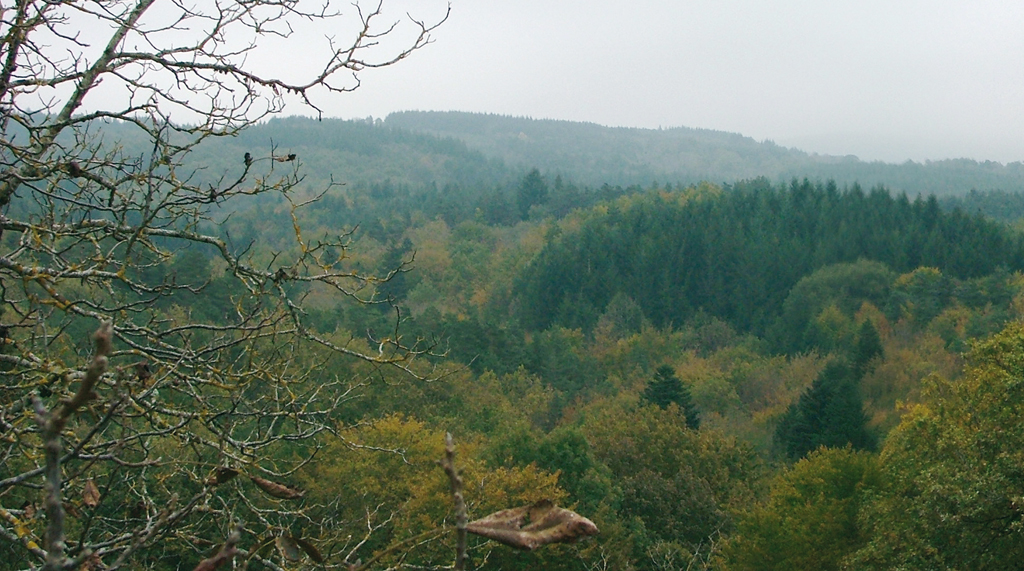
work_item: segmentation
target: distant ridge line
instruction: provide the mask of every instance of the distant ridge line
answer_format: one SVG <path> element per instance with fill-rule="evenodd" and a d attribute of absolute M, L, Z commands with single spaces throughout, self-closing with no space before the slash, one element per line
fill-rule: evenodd
<path fill-rule="evenodd" d="M 779 182 L 793 179 L 834 180 L 841 185 L 881 186 L 910 195 L 964 195 L 972 190 L 1024 192 L 1024 165 L 1018 163 L 979 162 L 969 159 L 895 163 L 861 161 L 857 156 L 819 154 L 782 146 L 771 140 L 758 141 L 738 133 L 682 126 L 657 129 L 603 126 L 596 123 L 456 111 L 402 111 L 389 114 L 383 123 L 398 128 L 459 139 L 473 149 L 518 169 L 539 168 L 542 172 L 562 174 L 585 184 L 649 184 L 654 181 L 690 183 L 706 180 L 723 184 L 762 176 Z"/>

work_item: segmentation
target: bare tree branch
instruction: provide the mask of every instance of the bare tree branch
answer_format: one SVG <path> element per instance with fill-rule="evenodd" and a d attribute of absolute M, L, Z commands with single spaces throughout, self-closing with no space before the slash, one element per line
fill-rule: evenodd
<path fill-rule="evenodd" d="M 467 514 L 465 501 L 463 495 L 463 482 L 458 472 L 455 462 L 455 448 L 451 433 L 446 433 L 445 440 L 445 456 L 441 463 L 449 478 L 456 514 L 456 557 L 454 567 L 455 571 L 464 571 L 467 558 Z"/>
<path fill-rule="evenodd" d="M 320 533 L 329 522 L 312 522 L 300 492 L 284 483 L 316 457 L 324 435 L 338 432 L 340 408 L 357 397 L 366 376 L 384 370 L 428 381 L 445 376 L 435 341 L 404 336 L 397 328 L 381 339 L 316 329 L 306 302 L 311 292 L 344 308 L 389 303 L 376 290 L 404 268 L 371 276 L 352 262 L 352 232 L 343 228 L 317 239 L 302 233 L 303 210 L 337 186 L 306 192 L 297 155 L 274 148 L 240 157 L 237 165 L 216 168 L 202 163 L 204 144 L 231 136 L 295 103 L 319 111 L 325 98 L 358 88 L 362 71 L 396 64 L 427 45 L 449 11 L 443 0 L 433 7 L 434 19 L 389 16 L 382 1 L 341 11 L 313 0 L 103 0 L 0 0 L 0 459 L 0 539 L 30 570 L 144 568 L 162 550 L 193 558 L 187 565 L 209 570 L 244 552 L 245 537 L 285 537 L 310 559 L 320 554 L 310 540 L 280 532 L 297 520 Z M 238 201 L 270 194 L 282 195 L 294 223 L 294 242 L 273 252 L 266 244 L 235 244 L 218 225 Z M 315 64 L 304 73 L 296 64 L 275 70 L 258 57 L 272 43 L 308 33 L 320 24 L 333 35 L 303 58 Z M 212 268 L 189 280 L 180 273 L 191 253 Z M 237 521 L 245 531 L 211 556 L 228 523 Z M 287 567 L 278 552 L 251 555 L 266 566 Z M 82 340 L 103 322 L 92 358 Z M 236 470 L 253 478 L 226 479 L 224 470 Z M 19 507 L 41 504 L 38 513 Z"/>
<path fill-rule="evenodd" d="M 112 351 L 111 336 L 113 327 L 106 321 L 94 335 L 95 351 L 94 356 L 81 381 L 78 390 L 70 400 L 62 402 L 52 411 L 46 411 L 40 399 L 35 397 L 34 404 L 36 420 L 40 427 L 45 457 L 45 467 L 46 495 L 44 506 L 48 522 L 44 543 L 46 554 L 46 560 L 43 571 L 57 571 L 65 565 L 64 508 L 61 493 L 62 488 L 61 457 L 63 448 L 61 434 L 67 422 L 76 411 L 88 402 L 96 398 L 94 389 L 106 370 L 108 362 L 107 357 Z"/>

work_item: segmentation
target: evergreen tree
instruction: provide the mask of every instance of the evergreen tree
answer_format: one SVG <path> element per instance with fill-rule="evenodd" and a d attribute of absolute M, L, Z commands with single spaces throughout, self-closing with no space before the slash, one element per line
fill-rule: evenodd
<path fill-rule="evenodd" d="M 876 442 L 866 426 L 867 418 L 863 411 L 859 388 L 851 366 L 841 361 L 834 361 L 828 364 L 809 389 L 802 394 L 797 402 L 792 405 L 783 417 L 776 432 L 776 440 L 790 458 L 798 459 L 822 446 L 833 448 L 850 445 L 855 449 L 873 450 Z"/>
<path fill-rule="evenodd" d="M 695 430 L 699 428 L 700 421 L 698 412 L 692 401 L 692 397 L 688 387 L 681 382 L 670 365 L 663 365 L 658 368 L 653 379 L 648 385 L 643 395 L 645 399 L 663 409 L 667 408 L 672 403 L 676 403 L 685 415 L 687 427 Z"/>
<path fill-rule="evenodd" d="M 855 186 L 841 193 L 832 185 L 814 185 L 806 180 L 775 190 L 768 181 L 754 181 L 723 188 L 707 185 L 670 193 L 644 193 L 591 210 L 576 223 L 549 234 L 546 245 L 524 270 L 514 287 L 523 324 L 529 330 L 542 330 L 554 324 L 588 330 L 597 320 L 582 320 L 576 311 L 567 311 L 582 302 L 601 309 L 619 292 L 632 298 L 656 327 L 676 327 L 703 311 L 741 332 L 770 337 L 785 352 L 810 350 L 815 337 L 807 338 L 807 324 L 831 304 L 851 314 L 866 300 L 882 308 L 890 298 L 915 300 L 912 316 L 922 326 L 944 310 L 952 294 L 951 282 L 988 275 L 1002 265 L 1012 271 L 1024 268 L 1024 238 L 990 220 L 940 212 L 931 202 L 894 198 L 879 187 L 867 193 Z M 539 200 L 544 186 L 538 171 L 524 177 L 519 189 L 519 215 L 526 218 L 532 205 L 544 203 L 544 213 L 551 212 L 551 199 Z M 910 279 L 893 285 L 894 275 L 923 267 Z M 847 350 L 855 329 L 841 346 Z M 803 277 L 815 278 L 797 289 Z M 804 298 L 815 305 L 798 303 Z M 843 280 L 846 273 L 856 281 Z"/>
<path fill-rule="evenodd" d="M 882 357 L 884 351 L 879 334 L 869 318 L 862 324 L 858 333 L 854 350 L 853 360 L 854 374 L 859 379 L 870 370 L 872 361 L 876 358 Z"/>
<path fill-rule="evenodd" d="M 517 204 L 521 220 L 526 220 L 529 216 L 529 211 L 532 206 L 545 203 L 548 198 L 548 189 L 547 185 L 542 178 L 538 169 L 534 168 L 523 179 L 518 188 L 517 195 Z"/>
<path fill-rule="evenodd" d="M 381 261 L 382 272 L 394 272 L 388 280 L 380 282 L 377 286 L 378 294 L 384 299 L 389 299 L 395 302 L 403 301 L 411 288 L 410 281 L 407 276 L 409 265 L 415 254 L 414 245 L 407 236 L 400 244 L 395 244 L 388 248 Z M 384 304 L 380 308 L 386 312 L 392 312 L 391 305 Z"/>

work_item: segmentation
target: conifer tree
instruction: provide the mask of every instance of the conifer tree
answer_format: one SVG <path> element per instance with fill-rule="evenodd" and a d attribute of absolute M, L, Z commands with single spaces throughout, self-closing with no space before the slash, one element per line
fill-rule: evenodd
<path fill-rule="evenodd" d="M 692 401 L 692 397 L 688 387 L 676 376 L 671 366 L 663 365 L 657 369 L 654 377 L 646 389 L 643 396 L 648 401 L 663 409 L 667 408 L 672 403 L 676 403 L 685 415 L 687 427 L 695 430 L 699 428 L 700 421 L 698 412 Z"/>
<path fill-rule="evenodd" d="M 834 361 L 828 364 L 812 385 L 784 415 L 776 432 L 776 440 L 790 458 L 798 459 L 822 446 L 833 448 L 850 445 L 855 449 L 873 450 L 875 446 L 874 438 L 866 426 L 867 418 L 863 411 L 857 380 L 850 365 L 842 361 Z"/>
<path fill-rule="evenodd" d="M 857 335 L 853 358 L 853 362 L 854 374 L 858 379 L 868 372 L 872 361 L 883 356 L 884 351 L 878 331 L 870 320 L 865 320 L 861 326 Z"/>
<path fill-rule="evenodd" d="M 545 203 L 548 198 L 548 188 L 538 169 L 534 168 L 523 179 L 519 186 L 516 197 L 519 213 L 522 220 L 529 218 L 529 211 L 532 206 Z"/>

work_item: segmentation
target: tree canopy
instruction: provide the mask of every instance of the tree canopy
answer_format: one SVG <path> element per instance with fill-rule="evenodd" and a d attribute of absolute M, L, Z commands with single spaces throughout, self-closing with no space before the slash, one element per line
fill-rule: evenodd
<path fill-rule="evenodd" d="M 626 294 L 640 306 L 645 316 L 658 326 L 681 325 L 702 311 L 727 322 L 740 331 L 763 335 L 775 325 L 791 289 L 813 272 L 834 264 L 851 264 L 862 275 L 849 285 L 850 297 L 879 298 L 888 286 L 886 267 L 901 273 L 923 266 L 938 268 L 943 274 L 963 279 L 989 275 L 999 267 L 1024 268 L 1024 247 L 1019 237 L 998 224 L 982 218 L 942 212 L 934 199 L 909 201 L 905 196 L 894 197 L 881 188 L 866 193 L 856 186 L 840 191 L 832 184 L 812 184 L 806 180 L 777 188 L 762 179 L 722 189 L 707 185 L 683 191 L 637 195 L 586 214 L 577 227 L 553 237 L 531 263 L 517 285 L 524 325 L 541 330 L 553 324 L 590 329 L 616 293 Z M 792 331 L 793 324 L 784 324 L 782 333 L 796 337 L 791 346 L 803 344 L 804 331 Z M 807 311 L 814 305 L 797 302 L 787 312 L 787 317 Z"/>
<path fill-rule="evenodd" d="M 1020 471 L 1024 461 L 1024 429 L 1020 420 L 1024 414 L 1024 396 L 1021 389 L 1024 376 L 1024 330 L 1017 322 L 990 339 L 979 343 L 970 351 L 968 367 L 962 379 L 955 381 L 932 377 L 923 402 L 912 409 L 886 441 L 880 457 L 886 484 L 863 515 L 866 524 L 880 530 L 855 560 L 861 569 L 934 569 L 938 568 L 1005 569 L 1008 563 L 1024 559 L 1024 546 L 1020 539 L 1024 511 L 1019 500 L 1024 492 Z"/>

